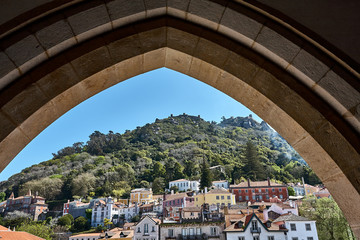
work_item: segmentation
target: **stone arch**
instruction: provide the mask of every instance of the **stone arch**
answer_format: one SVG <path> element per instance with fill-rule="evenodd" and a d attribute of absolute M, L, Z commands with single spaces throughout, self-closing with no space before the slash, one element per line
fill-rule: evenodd
<path fill-rule="evenodd" d="M 1 40 L 0 122 L 0 168 L 4 168 L 25 145 L 53 121 L 80 102 L 120 81 L 160 67 L 167 67 L 196 78 L 220 90 L 244 104 L 273 126 L 305 159 L 329 189 L 341 207 L 355 233 L 360 235 L 360 214 L 352 204 L 360 202 L 360 168 L 360 146 L 358 113 L 360 100 L 358 74 L 355 70 L 308 37 L 271 16 L 245 3 L 206 0 L 192 1 L 129 1 L 105 1 L 80 2 L 52 13 L 4 35 Z"/>

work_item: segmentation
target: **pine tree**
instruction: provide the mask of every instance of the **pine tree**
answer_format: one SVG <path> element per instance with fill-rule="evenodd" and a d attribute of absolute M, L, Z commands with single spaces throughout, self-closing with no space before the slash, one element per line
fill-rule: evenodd
<path fill-rule="evenodd" d="M 212 184 L 211 172 L 210 171 L 209 166 L 204 159 L 202 164 L 201 173 L 201 179 L 200 188 L 203 189 L 206 187 L 210 187 Z"/>
<path fill-rule="evenodd" d="M 254 181 L 258 180 L 262 180 L 265 179 L 265 171 L 259 159 L 256 147 L 250 140 L 246 144 L 244 158 L 244 164 L 243 171 L 247 176 L 249 178 Z"/>

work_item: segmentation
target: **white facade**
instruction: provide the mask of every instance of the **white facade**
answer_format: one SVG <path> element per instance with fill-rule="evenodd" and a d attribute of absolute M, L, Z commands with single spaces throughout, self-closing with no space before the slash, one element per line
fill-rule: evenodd
<path fill-rule="evenodd" d="M 176 238 L 180 235 L 184 238 L 188 237 L 191 239 L 197 239 L 194 237 L 198 236 L 202 237 L 204 233 L 210 239 L 214 239 L 225 240 L 225 236 L 223 233 L 223 229 L 222 224 L 208 223 L 206 226 L 206 223 L 196 224 L 192 223 L 192 224 L 185 225 L 181 224 L 165 225 L 161 227 L 160 240 L 164 240 L 168 238 Z"/>
<path fill-rule="evenodd" d="M 163 211 L 163 203 L 162 202 L 158 204 L 155 204 L 153 208 L 153 212 L 155 212 L 159 214 L 161 214 Z"/>
<path fill-rule="evenodd" d="M 285 221 L 285 227 L 289 230 L 288 233 L 288 240 L 318 240 L 318 236 L 315 221 Z"/>
<path fill-rule="evenodd" d="M 229 189 L 229 185 L 228 181 L 224 180 L 222 181 L 213 181 L 212 183 L 215 188 L 220 188 Z"/>
<path fill-rule="evenodd" d="M 280 203 L 281 204 L 273 203 L 272 206 L 268 209 L 264 209 L 264 220 L 267 221 L 268 219 L 268 214 L 271 210 L 272 211 L 279 214 L 279 215 L 288 214 L 286 213 L 291 213 L 295 215 L 299 215 L 298 212 L 298 208 L 295 202 L 291 202 L 291 205 L 288 205 Z M 292 205 L 294 206 L 291 206 Z"/>
<path fill-rule="evenodd" d="M 134 235 L 133 240 L 159 240 L 159 233 L 160 229 L 159 226 L 160 222 L 158 222 L 154 219 L 148 216 L 146 216 L 142 218 L 135 227 L 134 230 Z"/>
<path fill-rule="evenodd" d="M 70 235 L 69 240 L 96 240 L 100 238 L 100 233 L 93 233 L 89 234 L 82 234 L 71 236 Z"/>
<path fill-rule="evenodd" d="M 169 188 L 170 190 L 172 186 L 176 186 L 177 187 L 179 191 L 188 191 L 190 189 L 192 191 L 199 191 L 199 187 L 200 185 L 199 181 L 192 181 L 184 179 L 181 179 L 177 180 L 169 182 Z"/>
<path fill-rule="evenodd" d="M 113 219 L 114 215 L 118 215 L 119 213 L 119 209 L 114 203 L 113 199 L 110 197 L 103 200 L 98 200 L 94 205 L 92 209 L 92 213 L 91 226 L 94 227 L 105 224 L 104 223 L 104 219 L 106 218 L 111 220 L 115 224 L 117 223 L 117 219 Z"/>
<path fill-rule="evenodd" d="M 295 192 L 295 196 L 305 196 L 305 188 L 301 185 L 296 185 L 293 187 Z"/>
<path fill-rule="evenodd" d="M 226 240 L 290 240 L 285 236 L 285 231 L 281 230 L 269 230 L 265 225 L 264 226 L 254 214 L 253 216 L 250 220 L 247 226 L 243 229 L 240 227 L 237 229 L 232 228 L 228 228 L 225 230 L 226 234 Z"/>
<path fill-rule="evenodd" d="M 137 204 L 132 204 L 128 206 L 126 206 L 119 208 L 119 216 L 124 215 L 124 217 L 129 223 L 134 216 L 139 215 L 139 208 Z"/>

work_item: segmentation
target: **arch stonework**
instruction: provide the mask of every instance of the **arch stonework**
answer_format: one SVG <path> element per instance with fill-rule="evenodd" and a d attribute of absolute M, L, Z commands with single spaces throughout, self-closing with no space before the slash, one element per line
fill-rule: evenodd
<path fill-rule="evenodd" d="M 343 211 L 356 235 L 360 237 L 360 133 L 359 114 L 360 110 L 359 75 L 357 71 L 316 42 L 285 23 L 247 3 L 230 1 L 195 0 L 191 1 L 174 1 L 113 0 L 115 1 L 66 2 L 66 6 L 48 12 L 39 18 L 29 19 L 20 27 L 6 28 L 1 34 L 0 71 L 0 169 L 4 169 L 19 151 L 51 123 L 70 109 L 95 94 L 121 81 L 154 69 L 165 67 L 187 74 L 216 88 L 244 104 L 267 122 L 289 142 L 309 164 L 328 188 Z"/>

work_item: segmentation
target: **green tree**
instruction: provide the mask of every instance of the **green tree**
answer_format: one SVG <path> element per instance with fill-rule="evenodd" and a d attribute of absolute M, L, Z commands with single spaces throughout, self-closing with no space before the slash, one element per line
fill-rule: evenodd
<path fill-rule="evenodd" d="M 70 228 L 72 224 L 71 220 L 68 216 L 67 218 L 68 213 L 67 215 L 63 216 L 59 218 L 57 223 L 58 225 L 66 227 L 67 229 L 71 229 Z"/>
<path fill-rule="evenodd" d="M 110 219 L 104 218 L 104 224 L 105 228 L 109 229 L 113 224 Z"/>
<path fill-rule="evenodd" d="M 0 192 L 0 202 L 3 202 L 4 201 L 6 197 L 6 193 L 4 192 Z"/>
<path fill-rule="evenodd" d="M 209 166 L 205 160 L 204 159 L 202 164 L 201 171 L 201 177 L 200 188 L 203 189 L 206 187 L 211 187 L 212 185 L 212 180 L 211 173 L 209 167 Z"/>
<path fill-rule="evenodd" d="M 88 221 L 85 217 L 79 216 L 81 217 L 76 218 L 74 221 L 73 229 L 72 230 L 76 232 L 79 232 L 87 230 L 90 228 L 90 225 Z"/>
<path fill-rule="evenodd" d="M 161 177 L 161 178 L 165 177 L 166 171 L 164 165 L 159 162 L 155 162 L 153 165 L 152 174 L 153 179 L 158 178 L 156 177 Z"/>
<path fill-rule="evenodd" d="M 90 222 L 92 218 L 92 209 L 86 209 L 85 213 L 86 215 L 86 217 Z"/>
<path fill-rule="evenodd" d="M 325 198 L 318 199 L 312 198 L 308 198 L 303 201 L 303 203 L 299 209 L 300 214 L 303 216 L 316 221 L 317 228 L 318 234 L 320 240 L 350 240 L 355 239 L 351 230 L 342 212 L 336 203 L 333 199 Z"/>
<path fill-rule="evenodd" d="M 43 223 L 32 222 L 30 223 L 24 223 L 16 230 L 19 231 L 24 231 L 39 237 L 43 238 L 47 240 L 51 240 L 54 233 L 53 232 L 51 228 Z"/>
<path fill-rule="evenodd" d="M 152 185 L 152 189 L 155 195 L 156 194 L 162 194 L 164 192 L 165 186 L 165 182 L 164 178 L 160 177 L 156 177 L 158 178 L 155 178 Z"/>
<path fill-rule="evenodd" d="M 250 141 L 249 140 L 246 144 L 245 148 L 244 161 L 243 159 L 244 164 L 243 171 L 247 176 L 249 178 L 254 181 L 258 180 L 262 180 L 265 179 L 265 173 L 264 175 L 265 170 L 261 163 L 259 159 L 257 150 L 255 145 Z"/>
<path fill-rule="evenodd" d="M 72 184 L 72 191 L 73 195 L 79 195 L 83 197 L 87 196 L 89 192 L 94 190 L 96 179 L 94 175 L 90 173 L 84 173 L 80 175 L 79 175 L 73 179 Z"/>
<path fill-rule="evenodd" d="M 294 188 L 290 186 L 287 187 L 289 196 L 295 196 L 296 195 L 295 192 Z"/>

